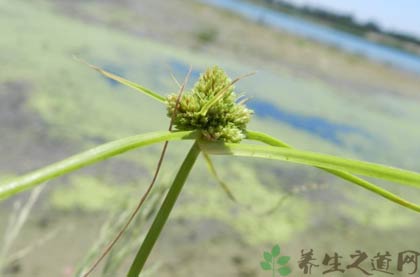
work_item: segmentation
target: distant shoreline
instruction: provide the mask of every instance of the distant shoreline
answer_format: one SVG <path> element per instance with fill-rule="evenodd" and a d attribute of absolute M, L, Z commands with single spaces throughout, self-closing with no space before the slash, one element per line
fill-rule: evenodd
<path fill-rule="evenodd" d="M 340 31 L 352 34 L 366 39 L 370 41 L 382 44 L 390 47 L 408 52 L 416 55 L 420 55 L 420 39 L 408 34 L 397 32 L 387 31 L 374 22 L 369 21 L 362 23 L 355 20 L 351 14 L 347 14 L 335 13 L 331 11 L 311 6 L 299 6 L 283 0 L 245 0 L 245 1 L 260 5 L 293 16 L 305 19 L 321 25 L 324 25 Z"/>

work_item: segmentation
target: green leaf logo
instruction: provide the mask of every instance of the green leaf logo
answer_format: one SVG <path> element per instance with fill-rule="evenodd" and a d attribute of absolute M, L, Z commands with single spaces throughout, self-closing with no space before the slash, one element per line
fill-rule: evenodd
<path fill-rule="evenodd" d="M 271 253 L 273 257 L 277 257 L 280 253 L 280 247 L 279 245 L 275 245 L 272 249 Z"/>
<path fill-rule="evenodd" d="M 264 261 L 260 262 L 260 265 L 263 270 L 268 271 L 268 270 L 272 271 L 272 276 L 275 276 L 276 273 L 280 274 L 280 276 L 286 276 L 290 274 L 291 273 L 291 269 L 287 265 L 290 259 L 290 256 L 280 256 L 281 250 L 280 246 L 278 244 L 274 246 L 273 246 L 270 252 L 265 251 L 263 254 Z"/>
<path fill-rule="evenodd" d="M 285 265 L 289 262 L 290 258 L 289 256 L 282 256 L 278 258 L 277 263 L 277 264 L 281 265 Z"/>
<path fill-rule="evenodd" d="M 272 265 L 268 262 L 261 262 L 260 264 L 262 269 L 265 270 L 270 270 L 272 269 Z"/>
<path fill-rule="evenodd" d="M 273 255 L 268 252 L 264 252 L 264 255 L 263 255 L 266 262 L 267 262 L 271 263 L 273 258 L 272 256 Z"/>
<path fill-rule="evenodd" d="M 291 273 L 291 269 L 288 267 L 280 267 L 278 270 L 279 274 L 282 276 L 286 276 Z"/>

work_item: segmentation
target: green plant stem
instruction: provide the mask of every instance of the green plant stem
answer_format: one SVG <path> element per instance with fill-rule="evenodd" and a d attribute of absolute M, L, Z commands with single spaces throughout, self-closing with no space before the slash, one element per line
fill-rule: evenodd
<path fill-rule="evenodd" d="M 161 131 L 140 135 L 132 136 L 104 144 L 68 158 L 12 180 L 0 184 L 0 200 L 8 197 L 33 187 L 46 181 L 65 174 L 94 163 L 107 159 L 111 157 L 128 151 L 134 149 L 161 142 L 174 140 L 195 139 L 197 135 L 194 131 L 171 132 L 167 131 Z"/>
<path fill-rule="evenodd" d="M 275 277 L 275 264 L 276 266 L 275 261 L 275 257 L 272 257 L 272 277 Z"/>
<path fill-rule="evenodd" d="M 162 204 L 155 219 L 147 233 L 146 237 L 138 251 L 127 275 L 129 277 L 138 277 L 143 268 L 145 263 L 165 224 L 170 214 L 186 180 L 200 152 L 200 149 L 197 142 L 195 142 L 183 162 Z"/>
<path fill-rule="evenodd" d="M 415 204 L 404 199 L 365 180 L 349 173 L 343 171 L 330 169 L 321 167 L 317 167 L 345 180 L 358 185 L 383 197 L 398 204 L 415 211 L 420 212 L 420 205 Z M 293 148 L 288 144 L 264 133 L 252 131 L 246 131 L 247 139 L 259 141 L 267 144 L 273 146 L 283 147 L 288 148 Z"/>

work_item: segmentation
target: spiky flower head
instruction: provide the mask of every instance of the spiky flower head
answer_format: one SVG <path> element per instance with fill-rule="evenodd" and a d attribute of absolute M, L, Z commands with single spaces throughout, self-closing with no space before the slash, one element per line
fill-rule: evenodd
<path fill-rule="evenodd" d="M 237 97 L 234 91 L 234 87 L 231 80 L 221 68 L 216 66 L 206 70 L 201 76 L 191 91 L 184 93 L 179 103 L 173 123 L 177 130 L 200 130 L 204 138 L 213 141 L 219 140 L 227 142 L 238 142 L 245 138 L 244 132 L 253 112 L 241 103 L 236 103 Z M 175 110 L 178 94 L 172 94 L 167 97 L 167 114 L 171 119 Z"/>

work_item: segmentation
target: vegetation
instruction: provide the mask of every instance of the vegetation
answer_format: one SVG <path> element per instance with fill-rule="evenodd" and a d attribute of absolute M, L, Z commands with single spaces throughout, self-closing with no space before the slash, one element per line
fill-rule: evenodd
<path fill-rule="evenodd" d="M 128 276 L 138 276 L 142 270 L 146 261 L 166 222 L 198 156 L 202 153 L 207 156 L 206 160 L 215 176 L 214 167 L 208 155 L 224 155 L 271 159 L 315 166 L 354 184 L 358 185 L 402 206 L 420 212 L 420 206 L 403 199 L 392 193 L 352 174 L 357 174 L 386 180 L 420 188 L 420 174 L 418 173 L 386 166 L 307 151 L 295 150 L 285 143 L 266 134 L 246 129 L 252 113 L 245 105 L 246 100 L 239 101 L 233 86 L 240 78 L 231 81 L 223 70 L 217 67 L 210 68 L 203 74 L 190 92 L 182 95 L 186 80 L 180 87 L 180 93 L 176 95 L 170 95 L 166 98 L 155 92 L 97 67 L 91 66 L 107 77 L 137 90 L 167 106 L 168 115 L 171 119 L 169 131 L 138 135 L 110 142 L 28 174 L 0 184 L 0 199 L 8 198 L 23 191 L 36 186 L 46 181 L 130 150 L 161 142 L 166 142 L 174 140 L 193 140 L 194 142 L 180 167 L 176 176 L 128 272 Z M 109 250 L 119 238 L 148 195 L 149 189 L 123 229 L 110 245 Z M 268 146 L 241 143 L 243 139 L 252 140 L 268 144 Z M 98 263 L 96 263 L 84 276 L 88 275 Z M 177 130 L 171 131 L 172 124 Z"/>

